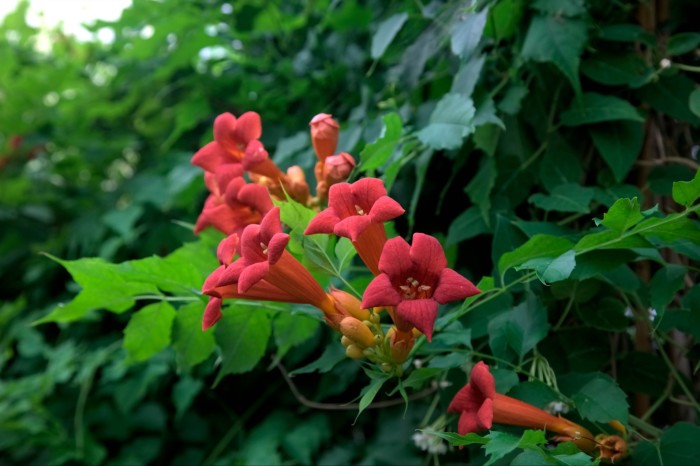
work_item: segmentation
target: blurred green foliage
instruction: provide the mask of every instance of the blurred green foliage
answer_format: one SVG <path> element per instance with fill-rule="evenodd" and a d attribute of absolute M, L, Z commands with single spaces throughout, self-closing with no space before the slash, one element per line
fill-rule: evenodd
<path fill-rule="evenodd" d="M 444 410 L 473 363 L 485 357 L 494 368 L 498 390 L 542 407 L 557 400 L 567 402 L 575 418 L 598 431 L 615 418 L 631 429 L 632 464 L 679 464 L 697 456 L 697 380 L 700 303 L 696 282 L 700 245 L 697 217 L 698 65 L 697 5 L 693 1 L 657 2 L 655 15 L 647 15 L 648 1 L 520 0 L 404 2 L 365 1 L 265 2 L 253 0 L 135 0 L 118 21 L 93 23 L 92 30 L 111 29 L 114 42 L 79 42 L 59 31 L 39 31 L 25 24 L 26 2 L 0 24 L 0 403 L 0 460 L 18 464 L 416 464 L 461 462 L 499 464 L 590 464 L 592 459 L 564 445 L 548 451 L 538 433 L 494 432 L 462 450 L 450 449 L 444 457 L 420 449 L 416 435 L 445 427 Z M 415 366 L 402 381 L 373 378 L 372 370 L 344 357 L 336 337 L 312 310 L 299 306 L 249 302 L 229 307 L 215 331 L 201 332 L 201 283 L 216 264 L 214 249 L 219 236 L 208 231 L 198 239 L 190 232 L 205 197 L 201 171 L 188 163 L 193 153 L 210 139 L 214 116 L 253 110 L 263 115 L 263 142 L 279 166 L 302 165 L 310 180 L 314 162 L 307 123 L 317 112 L 331 113 L 342 124 L 339 147 L 359 160 L 357 175 L 380 177 L 408 213 L 394 225 L 402 237 L 419 230 L 442 238 L 451 266 L 479 284 L 485 296 L 442 309 L 434 342 L 415 349 Z M 361 289 L 368 281 L 347 266 L 347 244 L 320 245 L 316 265 L 330 267 Z M 355 420 L 358 407 L 345 404 L 362 399 L 379 401 Z M 452 444 L 465 440 L 437 432 Z"/>

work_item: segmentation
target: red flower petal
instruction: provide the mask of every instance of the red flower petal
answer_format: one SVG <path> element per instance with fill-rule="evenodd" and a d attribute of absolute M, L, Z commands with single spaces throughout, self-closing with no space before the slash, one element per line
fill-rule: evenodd
<path fill-rule="evenodd" d="M 333 232 L 338 236 L 349 238 L 352 241 L 357 241 L 358 237 L 373 223 L 369 216 L 354 215 L 343 219 L 335 225 Z"/>
<path fill-rule="evenodd" d="M 362 178 L 351 185 L 351 190 L 354 198 L 354 202 L 364 209 L 367 209 L 366 213 L 368 215 L 374 203 L 380 198 L 387 195 L 387 194 L 383 181 L 377 178 L 367 177 L 369 178 Z"/>
<path fill-rule="evenodd" d="M 351 185 L 343 182 L 344 183 L 337 183 L 329 188 L 329 200 L 328 205 L 340 219 L 343 219 L 352 216 L 357 216 L 358 212 L 356 208 L 356 204 Z"/>
<path fill-rule="evenodd" d="M 367 286 L 363 295 L 361 308 L 366 309 L 371 307 L 386 306 L 397 306 L 401 300 L 399 293 L 394 288 L 388 275 L 384 274 L 380 274 L 373 279 Z"/>
<path fill-rule="evenodd" d="M 202 287 L 202 293 L 212 296 L 220 297 L 215 290 L 219 283 L 221 277 L 226 267 L 222 265 L 209 274 Z"/>
<path fill-rule="evenodd" d="M 208 329 L 216 323 L 222 316 L 221 310 L 222 300 L 218 298 L 212 297 L 206 307 L 204 312 L 202 324 L 202 330 L 204 331 Z"/>
<path fill-rule="evenodd" d="M 476 419 L 479 430 L 489 429 L 492 427 L 493 417 L 493 400 L 490 398 L 486 398 L 481 405 L 478 410 L 476 414 Z"/>
<path fill-rule="evenodd" d="M 395 237 L 387 241 L 384 246 L 379 262 L 379 268 L 381 272 L 388 274 L 395 283 L 407 279 L 413 271 L 413 264 L 410 258 L 410 247 L 406 241 L 400 237 Z"/>
<path fill-rule="evenodd" d="M 245 267 L 245 261 L 241 258 L 240 258 L 225 268 L 219 279 L 217 286 L 221 287 L 226 286 L 232 284 L 238 283 L 239 278 L 242 271 Z"/>
<path fill-rule="evenodd" d="M 286 247 L 288 243 L 290 238 L 288 234 L 280 233 L 273 235 L 268 244 L 267 251 L 268 261 L 270 265 L 274 265 L 280 258 Z"/>
<path fill-rule="evenodd" d="M 496 395 L 495 385 L 495 381 L 487 365 L 483 361 L 479 361 L 473 368 L 470 374 L 470 385 L 484 398 L 492 398 Z"/>
<path fill-rule="evenodd" d="M 369 215 L 375 223 L 382 223 L 400 216 L 405 212 L 402 206 L 397 201 L 387 196 L 382 196 L 376 200 L 370 210 Z"/>
<path fill-rule="evenodd" d="M 237 140 L 246 145 L 251 141 L 260 138 L 262 134 L 262 128 L 260 115 L 258 113 L 250 111 L 239 116 L 235 126 L 234 136 Z"/>
<path fill-rule="evenodd" d="M 217 258 L 221 264 L 228 265 L 232 262 L 240 244 L 240 240 L 237 234 L 232 234 L 222 240 L 221 240 L 217 248 Z"/>
<path fill-rule="evenodd" d="M 206 171 L 215 172 L 218 166 L 230 160 L 226 152 L 215 140 L 207 144 L 194 154 L 191 160 L 192 164 L 200 167 Z"/>
<path fill-rule="evenodd" d="M 304 232 L 305 235 L 317 234 L 322 233 L 329 234 L 333 234 L 334 227 L 340 220 L 340 219 L 331 208 L 327 208 L 316 215 L 310 222 Z"/>
<path fill-rule="evenodd" d="M 255 167 L 269 159 L 269 155 L 260 141 L 256 140 L 252 140 L 247 145 L 244 156 L 242 160 L 242 165 L 245 170 L 249 171 L 254 170 Z"/>
<path fill-rule="evenodd" d="M 241 271 L 238 282 L 238 289 L 241 293 L 245 293 L 249 289 L 265 277 L 269 271 L 269 263 L 265 261 L 266 262 L 258 262 L 251 264 L 249 264 Z"/>
<path fill-rule="evenodd" d="M 413 300 L 404 300 L 399 303 L 396 309 L 397 314 L 403 319 L 411 323 L 420 331 L 425 334 L 428 341 L 431 342 L 434 323 L 438 313 L 438 303 L 432 299 L 415 299 Z"/>
<path fill-rule="evenodd" d="M 241 237 L 241 256 L 245 258 L 248 263 L 263 261 L 268 261 L 262 252 L 260 235 L 261 226 L 257 224 L 251 224 L 244 228 Z"/>
<path fill-rule="evenodd" d="M 236 117 L 230 113 L 226 112 L 217 116 L 215 120 L 213 129 L 215 142 L 216 142 L 226 150 L 229 154 L 233 153 L 240 152 L 239 142 L 235 138 L 234 133 L 236 126 Z"/>
<path fill-rule="evenodd" d="M 447 411 L 450 413 L 458 413 L 467 410 L 467 402 L 471 392 L 471 387 L 467 384 L 458 391 L 453 398 L 448 407 Z"/>
<path fill-rule="evenodd" d="M 458 433 L 461 435 L 465 435 L 469 433 L 475 433 L 480 431 L 481 429 L 479 428 L 477 418 L 471 413 L 463 411 L 460 416 L 458 423 Z"/>
<path fill-rule="evenodd" d="M 441 271 L 438 282 L 433 294 L 433 298 L 441 304 L 464 299 L 482 292 L 470 281 L 450 268 L 446 268 Z"/>
<path fill-rule="evenodd" d="M 263 218 L 260 224 L 260 241 L 265 244 L 268 244 L 272 237 L 276 234 L 282 233 L 282 228 L 280 218 L 280 207 L 273 207 Z"/>
<path fill-rule="evenodd" d="M 249 183 L 242 187 L 241 187 L 237 195 L 237 199 L 242 203 L 251 207 L 262 214 L 265 214 L 271 210 L 274 206 L 267 189 L 263 186 L 256 184 Z"/>
<path fill-rule="evenodd" d="M 436 286 L 441 272 L 447 266 L 447 261 L 442 247 L 438 240 L 432 236 L 421 233 L 414 233 L 412 244 L 410 251 L 410 257 L 416 267 L 416 279 L 420 282 L 432 287 Z"/>

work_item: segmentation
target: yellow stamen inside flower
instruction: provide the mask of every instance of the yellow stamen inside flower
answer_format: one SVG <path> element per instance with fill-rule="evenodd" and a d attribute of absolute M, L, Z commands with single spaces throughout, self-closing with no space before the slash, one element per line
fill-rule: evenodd
<path fill-rule="evenodd" d="M 356 213 L 357 211 L 358 215 L 365 215 L 365 213 L 363 209 L 358 205 L 355 205 Z"/>

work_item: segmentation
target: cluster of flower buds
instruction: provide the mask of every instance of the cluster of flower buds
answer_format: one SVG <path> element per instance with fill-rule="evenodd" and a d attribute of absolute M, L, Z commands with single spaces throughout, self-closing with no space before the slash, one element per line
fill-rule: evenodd
<path fill-rule="evenodd" d="M 530 404 L 496 392 L 494 378 L 486 364 L 480 361 L 472 368 L 469 383 L 459 390 L 448 407 L 448 412 L 459 413 L 458 434 L 464 435 L 490 429 L 494 423 L 544 430 L 557 434 L 553 439 L 560 442 L 571 441 L 581 450 L 588 453 L 598 452 L 600 458 L 614 462 L 625 456 L 627 452 L 627 443 L 618 435 L 599 434 L 595 438 L 588 429 L 560 416 L 555 416 Z M 625 430 L 620 421 L 612 421 L 610 425 L 625 435 Z"/>
<path fill-rule="evenodd" d="M 352 183 L 345 182 L 355 165 L 354 157 L 344 152 L 335 155 L 340 125 L 328 114 L 319 114 L 311 120 L 311 140 L 318 159 L 315 168 L 317 182 L 315 198 L 311 196 L 300 167 L 292 167 L 285 173 L 272 162 L 259 139 L 262 133 L 260 118 L 255 112 L 247 112 L 237 119 L 231 114 L 219 115 L 214 124 L 214 140 L 195 154 L 192 163 L 205 169 L 205 181 L 210 193 L 196 225 L 195 233 L 210 225 L 228 235 L 220 244 L 217 253 L 220 265 L 206 280 L 202 292 L 211 297 L 203 318 L 203 329 L 208 329 L 221 318 L 222 299 L 232 298 L 309 304 L 321 310 L 329 326 L 341 333 L 347 356 L 354 358 L 367 358 L 389 372 L 399 373 L 417 338 L 421 333 L 431 340 L 439 304 L 464 299 L 480 292 L 471 282 L 447 266 L 447 261 L 442 247 L 436 238 L 420 233 L 414 234 L 412 246 L 400 237 L 387 239 L 384 223 L 404 214 L 404 210 L 398 202 L 389 197 L 382 181 L 375 178 L 364 178 Z M 318 211 L 305 230 L 305 235 L 330 234 L 349 239 L 363 262 L 374 276 L 361 299 L 339 289 L 324 290 L 302 263 L 286 249 L 290 237 L 283 231 L 279 207 L 275 207 L 272 199 L 285 200 L 285 193 L 292 199 Z M 380 321 L 380 313 L 384 309 L 394 323 L 386 331 Z"/>

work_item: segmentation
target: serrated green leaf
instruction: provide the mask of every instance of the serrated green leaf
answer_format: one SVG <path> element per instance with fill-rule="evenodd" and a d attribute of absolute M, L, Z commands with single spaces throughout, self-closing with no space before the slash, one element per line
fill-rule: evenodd
<path fill-rule="evenodd" d="M 548 442 L 545 436 L 544 431 L 540 430 L 525 430 L 518 444 L 518 448 L 530 448 L 537 447 L 541 445 L 544 445 Z"/>
<path fill-rule="evenodd" d="M 637 198 L 630 199 L 622 198 L 617 200 L 604 216 L 601 223 L 608 228 L 621 234 L 640 222 L 644 217 L 641 213 L 639 203 Z"/>
<path fill-rule="evenodd" d="M 521 54 L 524 59 L 539 62 L 551 62 L 566 76 L 577 94 L 581 92 L 581 88 L 578 73 L 580 58 L 587 41 L 587 23 L 582 20 L 551 16 L 535 15 L 532 20 L 527 32 Z"/>
<path fill-rule="evenodd" d="M 408 14 L 403 12 L 394 15 L 380 23 L 378 28 L 372 38 L 371 47 L 370 52 L 372 59 L 377 59 L 382 57 L 390 44 L 408 19 Z"/>
<path fill-rule="evenodd" d="M 186 370 L 207 359 L 214 351 L 216 347 L 213 331 L 204 332 L 201 327 L 203 314 L 205 305 L 202 301 L 198 301 L 179 308 L 173 324 L 172 337 L 172 344 L 177 356 L 178 365 Z"/>
<path fill-rule="evenodd" d="M 134 306 L 135 302 L 133 296 L 144 294 L 155 295 L 159 294 L 158 289 L 151 283 L 130 282 L 124 278 L 124 274 L 118 265 L 108 263 L 98 258 L 86 258 L 73 261 L 65 261 L 47 254 L 47 256 L 65 267 L 72 277 L 82 288 L 81 292 L 69 303 L 59 305 L 49 314 L 35 323 L 58 322 L 68 322 L 82 318 L 92 310 L 103 309 L 118 313 L 124 312 Z"/>
<path fill-rule="evenodd" d="M 611 169 L 617 181 L 623 181 L 639 155 L 643 143 L 644 135 L 643 124 L 632 121 L 612 121 L 605 124 L 598 124 L 592 125 L 587 128 L 593 140 L 594 144 L 607 164 Z"/>
<path fill-rule="evenodd" d="M 561 114 L 561 123 L 567 126 L 576 126 L 594 123 L 622 120 L 628 120 L 632 121 L 643 122 L 644 118 L 639 114 L 636 108 L 627 101 L 614 96 L 588 92 L 575 97 L 571 104 L 570 108 Z"/>
<path fill-rule="evenodd" d="M 242 373 L 252 370 L 264 355 L 271 332 L 270 319 L 266 311 L 256 307 L 249 307 L 241 303 L 225 308 L 222 317 L 217 324 L 215 331 L 215 338 L 221 350 L 222 364 L 214 384 L 218 384 L 225 375 Z"/>
<path fill-rule="evenodd" d="M 698 170 L 691 181 L 677 181 L 673 183 L 672 192 L 673 199 L 678 203 L 687 207 L 691 206 L 700 196 L 700 170 Z"/>
<path fill-rule="evenodd" d="M 503 254 L 500 259 L 498 265 L 499 270 L 503 275 L 509 268 L 517 266 L 534 259 L 543 258 L 554 258 L 567 252 L 574 245 L 570 241 L 564 238 L 555 236 L 539 234 L 529 239 L 528 241 L 513 251 Z"/>
<path fill-rule="evenodd" d="M 166 302 L 161 302 L 148 305 L 132 315 L 124 331 L 124 346 L 131 361 L 138 362 L 148 359 L 165 348 L 170 344 L 172 327 L 176 314 L 175 309 Z"/>
<path fill-rule="evenodd" d="M 431 115 L 428 125 L 418 132 L 418 138 L 425 144 L 434 149 L 455 149 L 461 146 L 464 138 L 475 130 L 472 123 L 475 113 L 474 105 L 471 99 L 460 94 L 451 93 L 443 96 L 436 106 Z"/>
<path fill-rule="evenodd" d="M 576 184 L 568 183 L 557 186 L 549 195 L 537 193 L 529 197 L 528 201 L 541 209 L 548 211 L 587 213 L 590 211 L 589 205 L 592 200 L 594 192 L 592 188 L 584 187 Z"/>
<path fill-rule="evenodd" d="M 450 37 L 451 50 L 453 54 L 461 58 L 468 57 L 475 51 L 481 39 L 488 13 L 488 8 L 485 8 L 479 12 L 473 12 L 462 15 L 452 26 Z"/>
<path fill-rule="evenodd" d="M 382 167 L 389 159 L 397 146 L 403 130 L 401 119 L 399 115 L 395 113 L 389 113 L 382 118 L 383 124 L 383 129 L 379 138 L 375 141 L 365 146 L 360 155 L 360 166 L 363 171 L 372 170 Z"/>
<path fill-rule="evenodd" d="M 591 421 L 605 423 L 616 419 L 626 425 L 628 418 L 628 405 L 626 395 L 612 379 L 602 373 L 592 373 L 594 374 L 578 375 L 572 378 L 577 386 L 570 395 L 582 417 Z"/>
<path fill-rule="evenodd" d="M 481 54 L 475 54 L 468 60 L 460 65 L 460 67 L 453 80 L 450 93 L 460 94 L 466 97 L 471 97 L 473 91 L 481 75 L 482 69 L 485 63 L 485 55 Z"/>
<path fill-rule="evenodd" d="M 489 334 L 489 344 L 495 355 L 511 361 L 509 354 L 511 349 L 521 359 L 541 341 L 547 335 L 549 327 L 546 310 L 540 301 L 530 296 L 527 302 L 522 303 L 511 310 L 492 319 L 488 326 Z"/>
<path fill-rule="evenodd" d="M 496 431 L 491 431 L 488 435 L 484 436 L 490 440 L 482 448 L 489 457 L 484 466 L 490 466 L 517 448 L 520 439 L 510 434 Z"/>
<path fill-rule="evenodd" d="M 687 272 L 687 268 L 677 264 L 668 264 L 656 272 L 649 283 L 651 306 L 660 313 L 664 311 L 666 307 L 671 301 L 677 292 L 683 288 L 685 283 L 685 276 Z"/>

